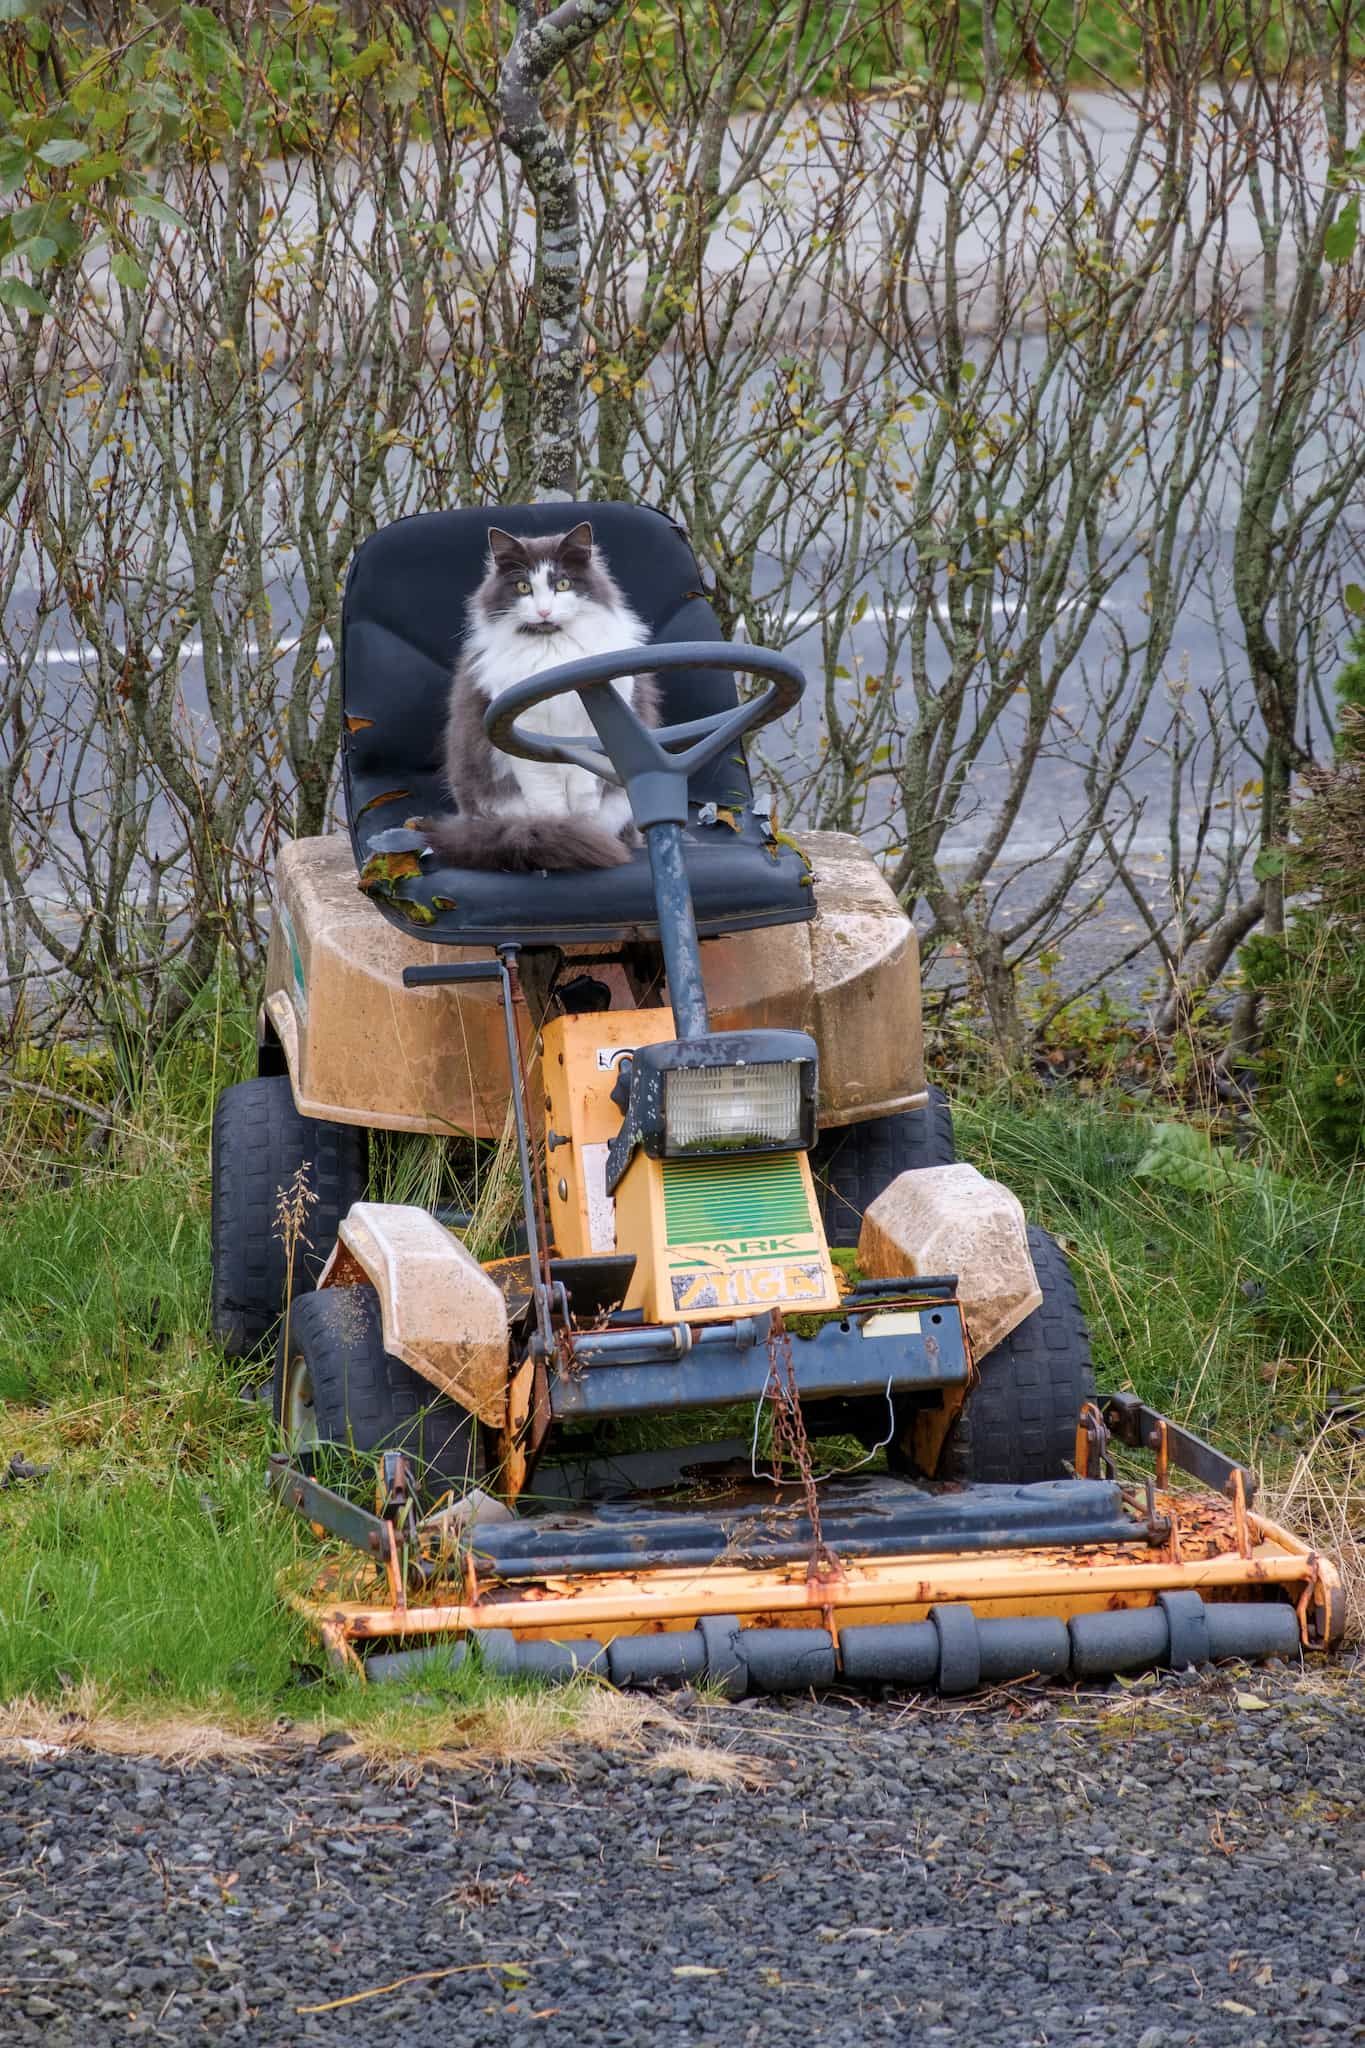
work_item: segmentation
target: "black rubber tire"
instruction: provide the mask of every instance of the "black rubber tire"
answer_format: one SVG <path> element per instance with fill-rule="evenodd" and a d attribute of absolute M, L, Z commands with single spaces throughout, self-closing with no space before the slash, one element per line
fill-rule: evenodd
<path fill-rule="evenodd" d="M 310 1119 L 297 1112 L 288 1075 L 256 1078 L 224 1089 L 212 1118 L 212 1328 L 230 1359 L 260 1357 L 277 1332 L 286 1290 L 287 1261 L 277 1219 L 277 1200 L 303 1166 L 314 1197 L 296 1253 L 293 1286 L 296 1297 L 311 1290 L 335 1241 L 339 1225 L 353 1203 L 365 1195 L 368 1171 L 368 1135 L 365 1129 Z"/>
<path fill-rule="evenodd" d="M 423 1493 L 430 1497 L 454 1486 L 462 1488 L 474 1479 L 475 1418 L 384 1349 L 378 1296 L 371 1286 L 330 1287 L 304 1295 L 291 1304 L 287 1352 L 283 1341 L 278 1345 L 272 1404 L 277 1424 L 283 1427 L 288 1362 L 300 1361 L 310 1374 L 319 1440 L 368 1458 L 385 1449 L 404 1450 L 417 1462 Z"/>
<path fill-rule="evenodd" d="M 947 1436 L 935 1478 L 961 1482 L 1034 1483 L 1062 1478 L 1074 1465 L 1076 1424 L 1081 1403 L 1096 1395 L 1089 1335 L 1068 1261 L 1052 1235 L 1032 1225 L 1027 1233 L 1043 1303 L 978 1364 L 979 1377 Z"/>
<path fill-rule="evenodd" d="M 821 1132 L 810 1156 L 819 1195 L 827 1241 L 833 1248 L 856 1247 L 865 1208 L 904 1171 L 956 1163 L 952 1113 L 946 1095 L 932 1086 L 925 1107 Z"/>

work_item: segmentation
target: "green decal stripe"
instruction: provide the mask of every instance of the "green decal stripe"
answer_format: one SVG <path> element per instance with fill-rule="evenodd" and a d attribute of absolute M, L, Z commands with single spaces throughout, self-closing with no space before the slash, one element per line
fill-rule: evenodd
<path fill-rule="evenodd" d="M 666 1240 L 670 1245 L 704 1243 L 725 1238 L 811 1232 L 813 1225 L 798 1153 L 749 1160 L 687 1163 L 663 1161 Z"/>

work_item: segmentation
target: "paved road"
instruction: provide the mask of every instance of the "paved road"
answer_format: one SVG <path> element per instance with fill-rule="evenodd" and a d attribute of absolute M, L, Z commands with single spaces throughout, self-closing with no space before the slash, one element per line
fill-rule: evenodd
<path fill-rule="evenodd" d="M 1327 2048 L 1365 2040 L 1365 1694 L 1342 1671 L 1325 1681 L 1247 1674 L 1083 1697 L 1025 1692 L 962 1704 L 801 1703 L 690 1711 L 683 1737 L 705 1746 L 700 1759 L 657 1732 L 642 1752 L 578 1750 L 567 1773 L 550 1764 L 430 1773 L 411 1791 L 366 1779 L 354 1751 L 298 1755 L 255 1775 L 240 1767 L 177 1771 L 90 1756 L 0 1766 L 0 2010 L 8 2042 L 74 2048 L 129 2042 L 374 2044 L 422 2048 L 439 2041 L 616 2048 L 886 2042 L 993 2048 Z"/>
<path fill-rule="evenodd" d="M 1164 164 L 1165 132 L 1121 93 L 1070 93 L 1065 126 L 1050 94 L 1022 91 L 1009 95 L 981 154 L 955 247 L 955 266 L 968 291 L 967 327 L 991 332 L 998 324 L 994 283 L 1002 229 L 1020 254 L 1050 234 L 1052 211 L 1064 209 L 1063 158 L 1089 157 L 1096 190 L 1127 193 L 1119 224 L 1118 260 L 1145 231 L 1136 224 L 1155 207 Z M 707 285 L 722 283 L 743 266 L 748 288 L 734 331 L 743 334 L 750 310 L 764 304 L 768 279 L 786 274 L 807 223 L 827 214 L 834 194 L 843 188 L 839 223 L 848 253 L 847 275 L 855 279 L 884 258 L 887 210 L 905 203 L 906 128 L 916 121 L 914 103 L 904 98 L 856 102 L 857 139 L 853 139 L 848 108 L 799 104 L 769 144 L 759 178 L 740 188 L 738 205 L 709 241 L 700 265 Z M 1196 171 L 1188 219 L 1193 236 L 1203 232 L 1209 202 L 1219 207 L 1217 246 L 1198 272 L 1202 300 L 1216 289 L 1226 305 L 1260 306 L 1264 288 L 1262 243 L 1245 169 L 1236 161 L 1230 170 L 1211 169 L 1208 199 Z M 466 136 L 460 161 L 460 234 L 471 263 L 509 269 L 523 283 L 533 274 L 533 239 L 528 231 L 503 254 L 501 188 L 481 172 L 479 142 Z M 317 229 L 317 200 L 309 160 L 303 157 L 267 164 L 268 207 L 262 224 L 266 253 L 304 246 Z M 941 272 L 949 185 L 933 149 L 914 188 L 919 214 L 915 274 L 905 279 L 906 302 L 916 310 L 930 301 Z M 417 143 L 407 149 L 402 174 L 413 218 L 419 222 L 441 184 L 432 151 Z M 808 336 L 812 317 L 832 317 L 815 277 L 782 298 L 792 332 Z M 1223 127 L 1211 92 L 1196 108 L 1195 162 L 1220 165 Z M 743 113 L 731 121 L 719 167 L 726 188 L 753 141 L 757 116 Z M 1026 217 L 1010 206 L 1002 219 L 991 183 L 1017 179 L 1020 160 L 1029 162 L 1034 199 Z M 349 225 L 354 248 L 367 252 L 376 228 L 372 196 L 364 189 L 351 195 Z M 1310 120 L 1303 120 L 1303 176 L 1314 186 L 1327 174 L 1326 151 Z M 593 178 L 583 178 L 579 197 L 588 234 L 601 229 L 604 198 Z M 100 243 L 84 259 L 92 290 L 107 293 L 110 251 Z M 965 99 L 956 108 L 956 131 L 964 151 L 974 134 L 976 106 Z M 358 262 L 348 303 L 374 303 L 374 285 Z M 613 199 L 630 214 L 637 196 L 631 179 L 623 177 Z M 626 292 L 637 292 L 649 269 L 643 256 L 631 266 Z M 444 356 L 450 339 L 435 320 L 429 329 L 433 355 Z M 261 347 L 271 345 L 270 309 L 259 308 Z M 954 133 L 954 107 L 945 106 L 942 133 Z M 850 162 L 858 168 L 851 200 L 847 188 Z M 1287 130 L 1297 109 L 1287 105 L 1283 119 Z M 178 290 L 193 290 L 192 272 Z"/>

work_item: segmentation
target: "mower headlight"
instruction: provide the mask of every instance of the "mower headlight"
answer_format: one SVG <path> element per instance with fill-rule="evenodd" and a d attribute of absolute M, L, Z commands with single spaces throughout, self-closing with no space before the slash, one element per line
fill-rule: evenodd
<path fill-rule="evenodd" d="M 624 1110 L 622 1127 L 611 1143 L 607 1164 L 607 1191 L 614 1193 L 638 1146 L 648 1157 L 699 1160 L 734 1154 L 763 1154 L 809 1149 L 816 1139 L 819 1050 L 807 1032 L 767 1028 L 640 1045 L 630 1053 L 628 1080 L 624 1074 L 612 1096 Z"/>
<path fill-rule="evenodd" d="M 793 1061 L 675 1069 L 665 1074 L 664 1105 L 664 1149 L 666 1156 L 752 1147 L 796 1149 L 804 1145 L 802 1103 L 802 1062 Z"/>

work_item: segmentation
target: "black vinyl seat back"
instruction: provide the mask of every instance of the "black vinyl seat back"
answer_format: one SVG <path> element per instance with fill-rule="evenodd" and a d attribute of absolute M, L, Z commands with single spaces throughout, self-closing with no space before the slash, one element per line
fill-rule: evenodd
<path fill-rule="evenodd" d="M 585 518 L 617 583 L 656 641 L 721 640 L 720 626 L 701 588 L 700 570 L 682 529 L 653 508 L 615 503 L 573 503 L 460 509 L 411 516 L 371 536 L 354 555 L 343 602 L 341 659 L 343 796 L 358 866 L 364 870 L 377 838 L 415 816 L 452 810 L 454 802 L 443 777 L 444 731 L 450 688 L 470 598 L 486 572 L 489 526 L 534 537 L 567 530 Z M 427 858 L 421 876 L 407 876 L 374 896 L 392 920 L 442 943 L 612 942 L 654 931 L 654 908 L 647 859 L 641 852 L 622 868 L 526 876 L 454 869 Z M 732 748 L 694 778 L 685 847 L 700 930 L 711 933 L 809 917 L 813 908 L 804 862 L 770 842 L 748 808 L 752 793 L 747 767 Z M 723 670 L 688 670 L 660 676 L 662 723 L 678 722 L 728 708 L 738 700 L 735 679 Z M 699 825 L 695 809 L 712 802 L 737 811 L 744 829 Z"/>

